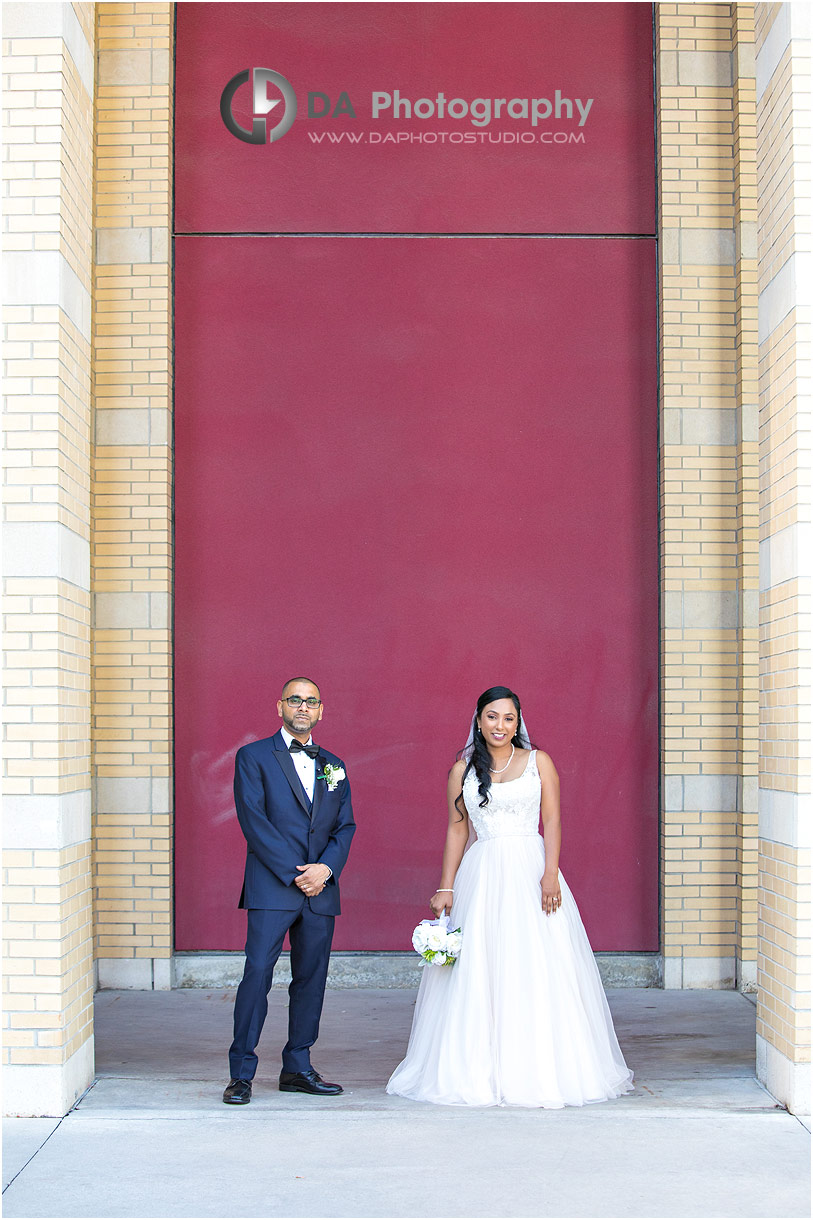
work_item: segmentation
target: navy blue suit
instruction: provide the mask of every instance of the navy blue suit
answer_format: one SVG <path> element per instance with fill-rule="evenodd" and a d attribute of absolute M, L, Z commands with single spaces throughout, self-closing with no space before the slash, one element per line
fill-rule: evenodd
<path fill-rule="evenodd" d="M 318 1033 L 335 918 L 340 912 L 339 880 L 355 830 L 349 782 L 345 776 L 331 792 L 325 780 L 316 779 L 311 805 L 280 731 L 270 737 L 242 747 L 236 754 L 234 791 L 237 816 L 248 845 L 241 905 L 248 910 L 245 971 L 235 1000 L 234 1039 L 229 1054 L 231 1078 L 253 1080 L 257 1065 L 256 1048 L 267 1011 L 267 996 L 286 932 L 290 934 L 292 979 L 289 989 L 289 1038 L 282 1055 L 284 1071 L 301 1072 L 310 1068 L 309 1051 Z M 296 865 L 321 862 L 333 871 L 321 894 L 308 899 L 294 883 L 299 874 Z M 316 761 L 316 776 L 323 772 L 325 763 L 344 767 L 339 757 L 321 748 Z"/>

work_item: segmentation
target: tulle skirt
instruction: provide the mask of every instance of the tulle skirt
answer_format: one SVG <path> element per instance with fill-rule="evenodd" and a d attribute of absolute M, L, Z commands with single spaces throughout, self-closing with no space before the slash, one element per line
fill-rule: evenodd
<path fill-rule="evenodd" d="M 608 1100 L 631 1090 L 632 1075 L 621 1054 L 598 970 L 573 896 L 561 875 L 562 907 L 550 917 L 541 908 L 540 880 L 544 871 L 544 843 L 540 836 L 501 836 L 473 843 L 457 872 L 450 927 L 462 927 L 463 942 L 459 960 L 451 967 L 424 966 L 406 1056 L 391 1076 L 386 1092 L 433 1103 L 478 1106 L 506 1105 L 553 1108 Z"/>

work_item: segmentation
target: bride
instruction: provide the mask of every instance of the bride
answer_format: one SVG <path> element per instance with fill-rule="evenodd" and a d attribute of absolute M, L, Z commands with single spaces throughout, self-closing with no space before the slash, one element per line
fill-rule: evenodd
<path fill-rule="evenodd" d="M 573 896 L 558 869 L 561 836 L 558 775 L 548 754 L 531 747 L 517 695 L 503 685 L 486 690 L 478 701 L 468 743 L 450 773 L 448 785 L 449 820 L 440 885 L 429 904 L 436 918 L 451 910 L 450 928 L 462 928 L 462 949 L 454 966 L 424 966 L 406 1056 L 390 1078 L 386 1092 L 424 1101 L 454 1105 L 562 1108 L 616 1097 L 632 1089 L 632 1075 L 622 1056 L 595 961 Z M 478 838 L 465 853 L 471 824 Z M 538 833 L 541 808 L 545 842 Z"/>

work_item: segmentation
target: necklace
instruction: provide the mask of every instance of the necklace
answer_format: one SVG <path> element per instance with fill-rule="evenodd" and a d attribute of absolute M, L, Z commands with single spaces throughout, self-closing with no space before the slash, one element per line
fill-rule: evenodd
<path fill-rule="evenodd" d="M 515 752 L 515 748 L 512 743 L 511 750 L 511 754 L 509 757 L 508 761 L 503 768 L 498 769 L 489 768 L 490 774 L 499 774 L 505 771 L 510 765 L 513 758 Z"/>

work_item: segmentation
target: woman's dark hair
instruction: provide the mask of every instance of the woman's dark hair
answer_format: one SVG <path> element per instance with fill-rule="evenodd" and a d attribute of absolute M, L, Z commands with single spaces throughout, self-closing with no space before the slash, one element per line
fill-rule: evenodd
<path fill-rule="evenodd" d="M 484 708 L 497 700 L 510 699 L 516 708 L 518 720 L 517 728 L 510 744 L 523 749 L 520 737 L 521 709 L 519 697 L 506 686 L 496 686 L 483 692 L 477 702 L 473 739 L 473 750 L 463 774 L 460 794 L 455 801 L 455 805 L 463 817 L 465 812 L 463 801 L 462 786 L 470 770 L 474 769 L 477 778 L 480 797 L 480 808 L 488 804 L 491 785 L 490 767 L 492 759 L 484 738 L 477 722 Z M 464 756 L 461 750 L 459 757 Z"/>

